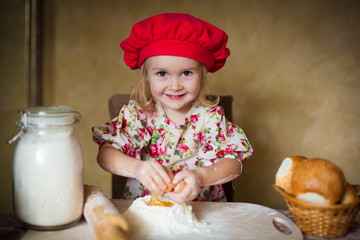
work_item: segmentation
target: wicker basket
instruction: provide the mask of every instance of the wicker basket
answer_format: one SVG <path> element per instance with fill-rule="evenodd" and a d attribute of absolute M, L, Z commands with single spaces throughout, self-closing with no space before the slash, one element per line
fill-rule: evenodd
<path fill-rule="evenodd" d="M 357 202 L 346 204 L 339 204 L 331 206 L 324 206 L 303 201 L 298 199 L 287 193 L 280 188 L 274 185 L 274 187 L 283 197 L 290 211 L 294 218 L 296 223 L 303 232 L 315 236 L 329 238 L 334 238 L 342 236 L 346 234 L 359 211 L 360 205 L 360 201 L 359 196 Z"/>

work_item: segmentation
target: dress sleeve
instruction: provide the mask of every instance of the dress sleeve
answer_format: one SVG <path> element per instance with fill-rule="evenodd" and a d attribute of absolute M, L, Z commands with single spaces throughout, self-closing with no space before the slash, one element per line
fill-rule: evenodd
<path fill-rule="evenodd" d="M 244 162 L 253 154 L 253 149 L 243 131 L 243 130 L 234 124 L 226 120 L 223 111 L 222 107 L 219 106 L 211 108 L 207 115 L 205 121 L 204 127 L 201 133 L 201 145 L 199 153 L 199 157 L 205 160 L 205 159 L 215 161 L 226 158 L 234 158 Z"/>
<path fill-rule="evenodd" d="M 146 116 L 134 101 L 130 101 L 122 107 L 118 116 L 110 121 L 100 125 L 92 128 L 93 141 L 100 146 L 102 144 L 106 142 L 112 144 L 116 148 L 128 155 L 140 159 L 140 154 L 143 147 L 147 146 L 149 141 L 151 137 L 146 127 Z"/>

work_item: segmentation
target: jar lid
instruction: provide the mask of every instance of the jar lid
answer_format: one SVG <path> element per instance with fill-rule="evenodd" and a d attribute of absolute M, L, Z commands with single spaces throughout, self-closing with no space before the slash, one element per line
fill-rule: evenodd
<path fill-rule="evenodd" d="M 77 123 L 81 121 L 81 116 L 79 112 L 74 111 L 71 107 L 63 106 L 40 106 L 38 107 L 30 107 L 19 111 L 22 116 L 21 121 L 25 126 L 30 125 L 48 126 L 55 125 L 53 126 L 64 125 L 69 125 Z"/>

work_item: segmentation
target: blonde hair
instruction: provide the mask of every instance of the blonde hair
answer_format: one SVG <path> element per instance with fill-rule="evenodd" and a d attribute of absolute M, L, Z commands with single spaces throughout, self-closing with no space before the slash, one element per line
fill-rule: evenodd
<path fill-rule="evenodd" d="M 131 94 L 131 98 L 135 100 L 142 110 L 147 112 L 154 111 L 155 107 L 148 80 L 146 76 L 147 74 L 146 60 L 142 65 L 139 72 L 139 76 L 135 86 Z M 192 104 L 197 105 L 204 105 L 209 107 L 213 107 L 218 105 L 220 99 L 219 96 L 212 95 L 209 98 L 209 93 L 207 83 L 207 71 L 206 67 L 202 63 L 202 69 L 200 83 L 200 89 L 198 95 Z"/>

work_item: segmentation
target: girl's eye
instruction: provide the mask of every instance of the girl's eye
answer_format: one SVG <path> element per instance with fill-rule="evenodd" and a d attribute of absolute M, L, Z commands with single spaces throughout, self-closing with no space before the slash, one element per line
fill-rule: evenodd
<path fill-rule="evenodd" d="M 185 71 L 181 74 L 184 76 L 188 76 L 187 77 L 192 75 L 192 72 L 190 71 Z"/>
<path fill-rule="evenodd" d="M 160 77 L 165 77 L 166 76 L 166 72 L 158 72 L 156 75 Z"/>

